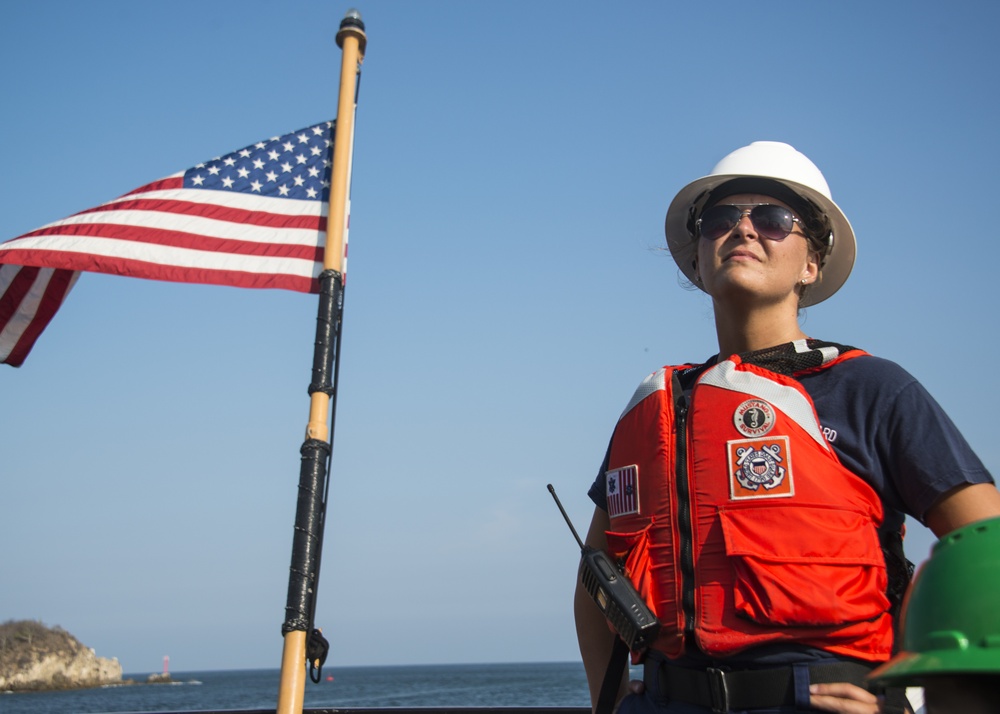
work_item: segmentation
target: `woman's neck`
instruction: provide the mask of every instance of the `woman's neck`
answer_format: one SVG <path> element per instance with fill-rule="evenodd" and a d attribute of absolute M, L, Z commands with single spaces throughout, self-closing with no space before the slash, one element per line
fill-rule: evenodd
<path fill-rule="evenodd" d="M 748 310 L 720 309 L 720 305 L 715 304 L 715 317 L 720 360 L 735 354 L 764 349 L 807 337 L 798 324 L 797 308 L 787 304 L 777 304 L 767 308 L 758 307 Z"/>

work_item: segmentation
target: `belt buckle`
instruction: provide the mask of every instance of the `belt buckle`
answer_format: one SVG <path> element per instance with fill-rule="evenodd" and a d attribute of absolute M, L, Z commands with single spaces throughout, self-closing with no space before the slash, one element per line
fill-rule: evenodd
<path fill-rule="evenodd" d="M 712 710 L 713 714 L 726 714 L 729 710 L 729 695 L 726 677 L 726 672 L 717 668 L 707 668 L 706 673 L 708 677 L 709 690 Z"/>

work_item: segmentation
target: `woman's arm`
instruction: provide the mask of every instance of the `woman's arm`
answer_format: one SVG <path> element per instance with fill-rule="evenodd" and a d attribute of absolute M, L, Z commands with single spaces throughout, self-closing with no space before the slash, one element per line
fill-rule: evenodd
<path fill-rule="evenodd" d="M 945 493 L 925 514 L 925 524 L 940 538 L 960 527 L 979 520 L 1000 516 L 1000 491 L 992 484 L 981 483 L 977 484 L 964 484 L 956 487 Z"/>
<path fill-rule="evenodd" d="M 589 685 L 592 707 L 595 708 L 609 663 L 616 635 L 609 627 L 604 615 L 578 579 L 574 601 L 574 609 L 578 641 Z M 605 533 L 610 525 L 608 514 L 600 508 L 596 508 L 586 540 L 586 544 L 597 549 L 606 550 L 607 546 Z M 617 700 L 625 695 L 625 677 L 623 677 Z"/>

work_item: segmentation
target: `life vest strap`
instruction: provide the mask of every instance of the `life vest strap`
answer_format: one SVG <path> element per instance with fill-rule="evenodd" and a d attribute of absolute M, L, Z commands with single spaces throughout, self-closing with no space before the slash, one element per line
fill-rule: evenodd
<path fill-rule="evenodd" d="M 595 710 L 595 714 L 611 714 L 614 710 L 624 674 L 629 653 L 628 647 L 620 637 L 616 636 L 607 668 Z"/>

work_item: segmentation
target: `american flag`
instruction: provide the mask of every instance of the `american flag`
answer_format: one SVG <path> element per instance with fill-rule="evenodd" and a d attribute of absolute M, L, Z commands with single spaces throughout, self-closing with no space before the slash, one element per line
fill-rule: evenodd
<path fill-rule="evenodd" d="M 325 243 L 334 122 L 327 121 L 295 132 L 265 140 L 146 185 L 116 199 L 0 244 L 0 362 L 19 367 L 83 270 L 158 280 L 317 292 Z"/>
<path fill-rule="evenodd" d="M 606 482 L 607 510 L 610 517 L 639 513 L 638 479 L 638 469 L 636 465 L 631 465 L 606 472 Z"/>

